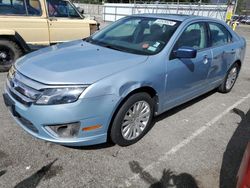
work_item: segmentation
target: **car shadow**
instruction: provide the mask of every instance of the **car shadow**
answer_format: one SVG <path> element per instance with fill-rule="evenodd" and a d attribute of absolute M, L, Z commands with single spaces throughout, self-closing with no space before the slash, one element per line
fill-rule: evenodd
<path fill-rule="evenodd" d="M 240 116 L 241 120 L 238 126 L 230 140 L 223 155 L 223 159 L 220 172 L 220 188 L 234 188 L 236 187 L 237 179 L 236 177 L 240 166 L 243 155 L 247 145 L 250 140 L 250 110 L 245 114 L 244 112 L 239 109 L 235 108 L 231 112 Z"/>
<path fill-rule="evenodd" d="M 187 102 L 181 105 L 169 110 L 158 116 L 154 117 L 154 118 L 150 127 L 148 131 L 150 131 L 155 124 L 159 121 L 160 121 L 177 113 L 180 111 L 184 110 L 184 109 L 189 107 L 202 100 L 212 95 L 218 91 L 215 89 L 211 91 L 198 97 Z M 94 150 L 107 148 L 112 147 L 116 144 L 114 144 L 109 139 L 107 143 L 105 143 L 96 145 L 88 146 L 63 146 L 69 148 L 83 150 Z"/>
<path fill-rule="evenodd" d="M 187 173 L 176 174 L 169 169 L 167 170 L 165 169 L 163 170 L 161 178 L 159 180 L 154 177 L 148 172 L 143 169 L 137 161 L 132 161 L 128 163 L 132 172 L 139 175 L 139 176 L 145 183 L 149 185 L 149 188 L 173 188 L 171 187 L 180 188 L 198 188 L 198 185 L 194 177 L 191 175 Z"/>
<path fill-rule="evenodd" d="M 4 175 L 7 171 L 8 170 L 4 170 L 0 171 L 0 177 Z"/>
<path fill-rule="evenodd" d="M 64 147 L 73 149 L 82 150 L 94 150 L 103 149 L 115 146 L 115 144 L 111 142 L 109 142 L 105 143 L 99 144 L 87 146 L 64 146 Z"/>
<path fill-rule="evenodd" d="M 153 120 L 151 128 L 159 121 L 160 121 L 169 117 L 176 114 L 177 113 L 195 104 L 212 95 L 216 93 L 217 91 L 217 89 L 215 89 L 211 91 L 200 96 L 185 103 L 167 111 L 162 114 L 159 114 L 161 115 L 155 117 Z"/>

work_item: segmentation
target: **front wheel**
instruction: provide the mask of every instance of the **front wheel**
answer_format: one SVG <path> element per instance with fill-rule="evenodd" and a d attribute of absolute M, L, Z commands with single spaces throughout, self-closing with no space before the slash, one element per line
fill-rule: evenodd
<path fill-rule="evenodd" d="M 110 135 L 113 142 L 121 146 L 127 146 L 135 143 L 139 140 L 146 134 L 150 127 L 150 125 L 152 121 L 154 110 L 154 101 L 150 95 L 146 93 L 136 93 L 127 99 L 127 101 L 121 106 L 116 115 L 112 124 Z"/>
<path fill-rule="evenodd" d="M 239 72 L 240 68 L 238 64 L 236 62 L 229 70 L 226 76 L 224 81 L 223 82 L 219 87 L 219 89 L 218 87 L 219 92 L 223 93 L 227 93 L 231 91 L 238 77 Z"/>

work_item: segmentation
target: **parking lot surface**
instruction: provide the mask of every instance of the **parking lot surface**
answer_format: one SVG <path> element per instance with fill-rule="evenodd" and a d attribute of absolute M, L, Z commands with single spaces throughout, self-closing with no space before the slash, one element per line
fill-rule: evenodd
<path fill-rule="evenodd" d="M 235 187 L 237 173 L 245 147 L 250 138 L 250 56 L 249 52 L 250 42 L 250 26 L 240 26 L 236 31 L 247 39 L 248 45 L 245 61 L 236 84 L 230 94 L 223 94 L 213 91 L 167 112 L 156 118 L 153 128 L 140 142 L 128 147 L 120 147 L 115 145 L 105 144 L 97 146 L 76 148 L 65 147 L 33 138 L 19 127 L 12 118 L 4 105 L 2 97 L 0 99 L 0 188 L 6 188 L 15 187 L 19 188 L 40 187 L 112 187 L 176 187 L 181 186 L 207 188 L 225 187 L 226 188 Z M 0 92 L 3 92 L 6 73 L 0 73 Z"/>

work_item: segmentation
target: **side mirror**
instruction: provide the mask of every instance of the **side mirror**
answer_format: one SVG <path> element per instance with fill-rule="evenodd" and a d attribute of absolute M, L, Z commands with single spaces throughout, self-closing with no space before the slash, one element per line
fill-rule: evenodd
<path fill-rule="evenodd" d="M 77 8 L 79 12 L 79 13 L 84 14 L 84 9 L 80 8 L 82 7 L 77 7 Z"/>
<path fill-rule="evenodd" d="M 182 47 L 178 49 L 174 52 L 175 57 L 178 58 L 195 58 L 197 54 L 197 50 L 191 47 Z"/>

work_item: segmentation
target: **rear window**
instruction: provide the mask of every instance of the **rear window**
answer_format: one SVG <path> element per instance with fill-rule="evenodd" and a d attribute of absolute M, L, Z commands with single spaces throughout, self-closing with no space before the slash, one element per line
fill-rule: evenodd
<path fill-rule="evenodd" d="M 40 16 L 42 12 L 39 0 L 29 0 L 23 1 L 25 0 L 0 0 L 0 15 L 18 15 L 35 16 Z"/>

